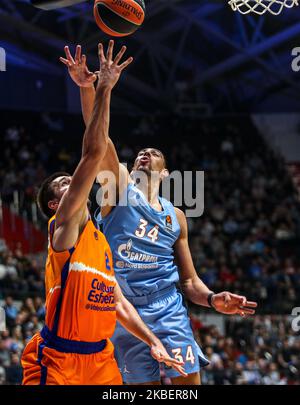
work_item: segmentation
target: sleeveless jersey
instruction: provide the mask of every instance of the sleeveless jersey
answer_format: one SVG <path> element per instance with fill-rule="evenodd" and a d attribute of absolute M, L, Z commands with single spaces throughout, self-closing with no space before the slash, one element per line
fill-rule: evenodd
<path fill-rule="evenodd" d="M 159 198 L 164 211 L 160 212 L 152 208 L 141 191 L 134 184 L 129 184 L 118 204 L 104 219 L 98 218 L 103 225 L 103 231 L 113 253 L 113 258 L 116 277 L 124 294 L 128 296 L 139 296 L 148 295 L 171 286 L 179 280 L 177 267 L 174 263 L 174 253 L 173 246 L 180 234 L 180 228 L 173 205 L 164 198 Z"/>
<path fill-rule="evenodd" d="M 116 316 L 114 298 L 115 279 L 110 248 L 104 235 L 94 227 L 93 222 L 89 219 L 73 249 L 61 252 L 55 252 L 52 246 L 52 237 L 55 224 L 55 216 L 49 220 L 49 233 L 48 254 L 45 273 L 46 295 L 46 326 L 59 337 L 71 340 L 94 342 L 109 338 L 113 335 L 116 321 Z"/>

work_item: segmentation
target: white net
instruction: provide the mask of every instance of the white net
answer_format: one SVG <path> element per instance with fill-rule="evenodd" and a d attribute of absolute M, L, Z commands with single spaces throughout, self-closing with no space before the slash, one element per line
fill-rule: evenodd
<path fill-rule="evenodd" d="M 284 8 L 291 8 L 294 6 L 298 6 L 298 0 L 229 0 L 229 4 L 234 11 L 238 11 L 242 14 L 246 14 L 253 13 L 257 14 L 262 15 L 267 12 L 272 13 L 270 14 L 276 15 L 280 14 Z"/>

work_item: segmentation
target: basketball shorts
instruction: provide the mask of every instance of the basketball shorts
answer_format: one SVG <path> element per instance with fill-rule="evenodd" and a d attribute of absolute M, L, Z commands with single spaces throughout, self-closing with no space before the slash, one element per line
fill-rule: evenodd
<path fill-rule="evenodd" d="M 194 338 L 186 308 L 183 303 L 182 295 L 174 288 L 166 294 L 161 296 L 152 302 L 145 305 L 138 305 L 133 297 L 127 297 L 135 307 L 142 319 L 149 328 L 162 342 L 171 357 L 176 358 L 185 362 L 185 371 L 189 374 L 198 372 L 200 368 L 209 364 L 209 362 L 196 342 Z M 112 339 L 115 347 L 115 355 L 124 383 L 145 383 L 155 381 L 160 381 L 160 367 L 158 362 L 151 356 L 149 346 L 136 338 L 128 332 L 118 323 Z M 164 374 L 170 378 L 181 376 L 177 371 L 163 364 Z"/>
<path fill-rule="evenodd" d="M 38 332 L 29 342 L 24 350 L 21 361 L 23 369 L 23 385 L 122 385 L 122 380 L 114 355 L 114 348 L 112 343 L 108 339 L 106 346 L 101 352 L 89 354 L 67 353 L 44 346 L 44 341 Z"/>

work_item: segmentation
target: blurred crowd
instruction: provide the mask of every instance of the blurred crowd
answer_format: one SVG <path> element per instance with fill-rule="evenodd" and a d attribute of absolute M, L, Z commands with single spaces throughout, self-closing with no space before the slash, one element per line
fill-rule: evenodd
<path fill-rule="evenodd" d="M 202 383 L 209 385 L 224 385 L 228 384 L 237 385 L 287 385 L 300 384 L 300 336 L 298 332 L 292 330 L 292 320 L 290 316 L 267 315 L 244 319 L 226 317 L 224 334 L 215 326 L 202 326 L 195 329 L 195 334 L 206 355 L 210 361 L 209 365 L 202 370 Z"/>
<path fill-rule="evenodd" d="M 188 218 L 190 246 L 197 272 L 209 288 L 217 292 L 225 289 L 243 295 L 258 302 L 258 314 L 291 314 L 300 294 L 300 259 L 299 255 L 300 219 L 299 197 L 296 192 L 283 160 L 263 140 L 249 118 L 213 119 L 200 120 L 178 116 L 165 116 L 158 114 L 138 119 L 130 117 L 112 121 L 112 134 L 121 162 L 132 164 L 138 151 L 145 146 L 157 147 L 164 152 L 169 170 L 199 170 L 205 172 L 204 214 L 198 218 Z M 226 320 L 226 330 L 222 332 L 214 326 L 204 326 L 198 322 L 194 328 L 197 338 L 212 363 L 201 373 L 204 384 L 299 384 L 299 336 L 291 331 L 291 323 L 288 317 L 268 315 L 241 321 L 231 318 Z M 0 122 L 2 158 L 0 162 L 0 194 L 2 203 L 26 212 L 30 217 L 37 187 L 46 176 L 54 171 L 63 170 L 72 173 L 79 159 L 83 129 L 81 117 L 64 118 L 50 114 L 36 115 L 16 124 L 2 127 Z M 39 256 L 24 256 L 20 244 L 12 252 L 0 238 L 0 299 L 4 299 L 8 330 L 0 335 L 0 383 L 18 384 L 21 380 L 20 355 L 27 341 L 42 325 L 44 317 L 44 263 L 46 250 Z M 39 216 L 37 225 L 46 231 L 45 225 Z M 22 304 L 18 306 L 14 300 L 21 300 Z"/>
<path fill-rule="evenodd" d="M 16 298 L 24 298 L 30 296 L 44 297 L 45 293 L 44 276 L 45 254 L 29 256 L 23 254 L 20 246 L 13 251 L 8 248 L 4 240 L 0 238 L 0 299 L 4 299 L 7 295 L 11 295 Z"/>
<path fill-rule="evenodd" d="M 2 306 L 4 309 L 6 317 L 6 330 L 0 333 L 0 384 L 20 384 L 22 380 L 22 370 L 20 362 L 21 355 L 26 345 L 33 335 L 39 331 L 43 325 L 45 313 L 44 301 L 39 296 L 33 299 L 28 297 L 22 302 L 15 302 L 12 297 L 7 296 Z"/>

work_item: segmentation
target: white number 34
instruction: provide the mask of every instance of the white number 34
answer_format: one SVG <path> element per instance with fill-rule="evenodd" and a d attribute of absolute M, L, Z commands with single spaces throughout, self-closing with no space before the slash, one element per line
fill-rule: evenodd
<path fill-rule="evenodd" d="M 139 226 L 135 232 L 135 235 L 140 238 L 142 238 L 145 236 L 147 229 L 148 221 L 144 220 L 145 219 L 140 219 L 140 223 Z M 147 237 L 149 237 L 154 244 L 158 239 L 158 237 L 159 229 L 157 225 L 156 225 L 147 233 Z"/>
<path fill-rule="evenodd" d="M 172 353 L 173 353 L 175 359 L 182 362 L 189 362 L 192 364 L 196 363 L 195 362 L 195 358 L 192 350 L 192 346 L 188 345 L 190 346 L 187 346 L 186 356 L 185 359 L 184 359 L 181 348 L 172 349 Z"/>

